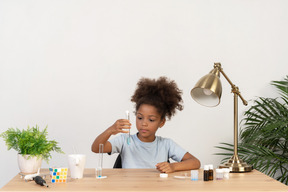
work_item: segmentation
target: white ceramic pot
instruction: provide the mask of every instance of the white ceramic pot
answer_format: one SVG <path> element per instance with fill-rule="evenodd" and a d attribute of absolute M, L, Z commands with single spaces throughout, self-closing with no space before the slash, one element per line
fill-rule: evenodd
<path fill-rule="evenodd" d="M 29 156 L 31 155 L 24 155 L 18 154 L 18 163 L 20 171 L 20 172 L 25 173 L 37 173 L 38 169 L 41 168 L 42 158 L 38 158 L 34 156 L 32 157 Z"/>

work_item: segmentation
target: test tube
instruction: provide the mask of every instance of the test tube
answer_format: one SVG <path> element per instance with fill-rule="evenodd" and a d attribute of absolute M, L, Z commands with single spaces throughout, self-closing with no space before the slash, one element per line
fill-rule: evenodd
<path fill-rule="evenodd" d="M 96 170 L 96 176 L 97 178 L 101 178 L 102 176 L 103 160 L 103 152 L 104 144 L 99 144 L 99 155 L 98 164 Z"/>
<path fill-rule="evenodd" d="M 130 122 L 130 115 L 128 109 L 126 112 L 126 120 L 127 118 Z M 130 128 L 129 130 L 129 134 L 127 140 L 127 144 L 130 145 Z"/>

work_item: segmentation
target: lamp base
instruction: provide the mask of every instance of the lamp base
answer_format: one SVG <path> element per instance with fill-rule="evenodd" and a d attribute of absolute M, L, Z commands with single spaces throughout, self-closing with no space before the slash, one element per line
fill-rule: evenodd
<path fill-rule="evenodd" d="M 235 173 L 249 172 L 253 170 L 253 166 L 250 165 L 244 162 L 237 156 L 233 155 L 226 163 L 219 165 L 219 168 L 229 168 L 232 173 L 234 172 Z"/>

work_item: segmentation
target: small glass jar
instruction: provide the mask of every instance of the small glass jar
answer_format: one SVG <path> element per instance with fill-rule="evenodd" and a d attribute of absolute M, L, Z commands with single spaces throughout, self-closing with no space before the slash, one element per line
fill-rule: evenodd
<path fill-rule="evenodd" d="M 223 180 L 224 174 L 224 170 L 222 169 L 216 169 L 216 180 Z"/>
<path fill-rule="evenodd" d="M 223 171 L 224 172 L 223 175 L 223 179 L 228 180 L 230 176 L 230 169 L 228 168 L 224 168 Z"/>

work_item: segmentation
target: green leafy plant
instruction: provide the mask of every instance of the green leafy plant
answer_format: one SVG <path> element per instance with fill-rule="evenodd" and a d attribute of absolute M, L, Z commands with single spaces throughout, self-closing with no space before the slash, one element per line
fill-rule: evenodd
<path fill-rule="evenodd" d="M 241 127 L 238 153 L 240 158 L 241 158 L 246 162 L 252 165 L 256 169 L 274 178 L 287 185 L 288 185 L 288 75 L 283 81 L 272 81 L 271 85 L 275 86 L 281 96 L 277 98 L 268 98 L 260 97 L 256 99 L 254 105 L 249 108 L 244 114 L 244 119 L 242 120 L 243 126 Z M 223 159 L 222 162 L 225 162 L 233 153 L 233 145 L 228 143 L 220 143 L 222 146 L 216 146 L 217 148 L 225 150 L 226 152 L 215 154 L 219 155 L 230 156 Z"/>
<path fill-rule="evenodd" d="M 25 130 L 23 129 L 22 131 L 17 128 L 8 128 L 8 130 L 0 134 L 0 135 L 4 140 L 7 146 L 8 150 L 12 149 L 16 150 L 19 154 L 26 155 L 37 156 L 38 158 L 41 157 L 48 162 L 49 158 L 51 158 L 51 152 L 54 151 L 61 153 L 63 153 L 63 152 L 56 141 L 54 140 L 48 140 L 47 137 L 48 133 L 47 132 L 47 127 L 42 131 L 41 132 L 39 128 L 36 124 L 36 126 L 31 128 L 29 127 Z"/>

